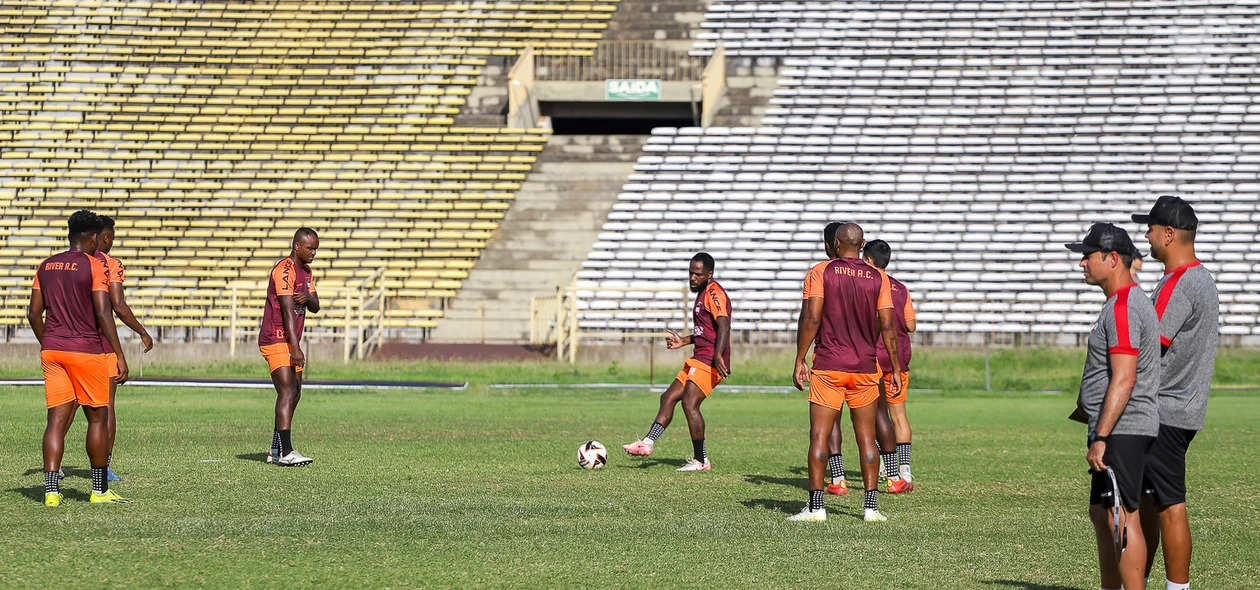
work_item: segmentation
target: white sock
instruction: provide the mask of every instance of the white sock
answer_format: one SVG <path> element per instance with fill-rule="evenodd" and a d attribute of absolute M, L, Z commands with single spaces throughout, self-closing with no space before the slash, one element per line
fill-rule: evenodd
<path fill-rule="evenodd" d="M 1169 580 L 1166 580 L 1166 590 L 1190 590 L 1190 585 L 1188 582 L 1183 584 L 1173 582 Z"/>

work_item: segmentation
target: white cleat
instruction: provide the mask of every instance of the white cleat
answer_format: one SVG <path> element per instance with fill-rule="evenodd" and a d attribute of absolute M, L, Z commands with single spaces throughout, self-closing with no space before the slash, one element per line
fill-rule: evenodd
<path fill-rule="evenodd" d="M 811 510 L 807 507 L 801 512 L 786 519 L 790 522 L 825 522 L 827 519 L 827 513 L 825 508 L 817 510 Z"/>
<path fill-rule="evenodd" d="M 885 522 L 889 519 L 876 509 L 865 509 L 864 518 L 865 522 Z"/>
<path fill-rule="evenodd" d="M 301 455 L 296 449 L 287 454 L 275 459 L 274 464 L 283 467 L 297 467 L 306 466 L 312 463 L 314 459 Z"/>
<path fill-rule="evenodd" d="M 885 465 L 881 457 L 879 462 L 878 469 L 878 482 L 884 482 L 888 480 L 888 477 L 885 469 Z"/>
<path fill-rule="evenodd" d="M 705 471 L 709 471 L 711 468 L 711 464 L 707 461 L 702 463 L 693 458 L 687 461 L 683 466 L 677 469 L 677 471 L 682 472 Z"/>
<path fill-rule="evenodd" d="M 909 465 L 905 465 L 900 467 L 900 474 L 902 478 L 913 483 L 913 479 Z"/>
<path fill-rule="evenodd" d="M 275 463 L 276 458 L 279 454 L 279 451 L 273 449 L 267 453 L 265 462 L 268 464 L 272 464 Z"/>

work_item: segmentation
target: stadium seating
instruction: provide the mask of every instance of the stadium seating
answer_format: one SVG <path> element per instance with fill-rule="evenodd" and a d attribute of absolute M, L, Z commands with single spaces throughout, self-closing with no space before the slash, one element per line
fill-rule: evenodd
<path fill-rule="evenodd" d="M 530 42 L 540 54 L 589 54 L 618 1 L 454 4 L 356 2 L 334 3 L 259 2 L 193 3 L 137 1 L 10 0 L 0 5 L 0 232 L 0 325 L 19 325 L 35 263 L 65 245 L 60 227 L 69 212 L 86 207 L 116 217 L 120 236 L 114 254 L 125 261 L 136 286 L 133 307 L 149 325 L 194 328 L 227 326 L 222 305 L 230 285 L 256 286 L 287 249 L 294 229 L 307 224 L 322 234 L 316 275 L 321 288 L 351 286 L 384 266 L 390 298 L 421 301 L 389 311 L 390 327 L 432 328 L 438 302 L 453 296 L 496 228 L 547 139 L 548 130 L 454 127 L 455 119 L 490 57 L 516 55 Z M 264 292 L 247 288 L 240 291 L 244 307 L 256 309 Z M 345 320 L 311 318 L 316 326 Z"/>
<path fill-rule="evenodd" d="M 1223 332 L 1234 335 L 1260 334 L 1260 246 L 1255 237 L 1260 226 L 1260 101 L 1253 85 L 1260 72 L 1260 31 L 1255 2 L 1204 1 L 1170 7 L 1148 2 L 1039 3 L 1015 2 L 742 2 L 715 0 L 693 53 L 707 54 L 721 41 L 728 54 L 780 65 L 780 81 L 761 127 L 656 129 L 579 276 L 582 286 L 648 288 L 681 284 L 686 278 L 686 262 L 695 251 L 710 251 L 718 261 L 717 276 L 733 296 L 736 330 L 794 330 L 803 274 L 822 257 L 821 230 L 828 221 L 855 221 L 894 246 L 893 274 L 907 283 L 915 296 L 921 331 L 1075 334 L 1089 331 L 1103 295 L 1083 282 L 1065 243 L 1079 239 L 1092 221 L 1112 221 L 1141 234 L 1128 215 L 1146 210 L 1159 194 L 1179 194 L 1195 203 L 1202 222 L 1199 252 L 1220 283 Z M 631 294 L 603 306 L 634 311 L 657 305 L 662 314 L 588 315 L 588 327 L 660 329 L 678 303 Z M 1159 278 L 1159 262 L 1148 261 L 1140 280 L 1149 290 Z"/>

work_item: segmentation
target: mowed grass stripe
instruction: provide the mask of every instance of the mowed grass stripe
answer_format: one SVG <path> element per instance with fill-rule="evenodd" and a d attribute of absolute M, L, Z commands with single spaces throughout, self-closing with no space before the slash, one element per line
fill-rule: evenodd
<path fill-rule="evenodd" d="M 40 505 L 39 458 L 44 413 L 41 394 L 34 388 L 0 388 L 0 561 L 0 587 L 172 586 L 553 587 L 693 587 L 1056 588 L 1096 588 L 1092 530 L 1085 516 L 1084 428 L 1064 419 L 1074 402 L 1071 395 L 910 394 L 917 490 L 908 496 L 880 496 L 891 522 L 872 526 L 860 521 L 861 493 L 827 499 L 832 518 L 823 525 L 796 525 L 782 520 L 804 504 L 807 412 L 803 394 L 716 393 L 705 405 L 713 473 L 677 474 L 673 470 L 692 452 L 681 412 L 650 459 L 629 459 L 619 446 L 643 434 L 655 410 L 657 396 L 641 393 L 573 391 L 357 392 L 309 392 L 300 406 L 293 440 L 317 462 L 306 469 L 280 469 L 259 462 L 269 442 L 272 397 L 264 392 L 123 387 L 116 467 L 128 480 L 116 488 L 137 501 L 127 506 L 89 506 L 81 416 L 68 438 L 69 500 L 61 511 Z M 1257 587 L 1260 553 L 1253 541 L 1260 515 L 1254 493 L 1260 395 L 1230 392 L 1213 397 L 1208 426 L 1192 446 L 1190 479 L 1197 587 Z M 597 438 L 611 448 L 609 467 L 597 473 L 577 469 L 574 455 L 579 442 Z M 846 464 L 853 484 L 859 481 L 856 447 L 846 434 Z"/>

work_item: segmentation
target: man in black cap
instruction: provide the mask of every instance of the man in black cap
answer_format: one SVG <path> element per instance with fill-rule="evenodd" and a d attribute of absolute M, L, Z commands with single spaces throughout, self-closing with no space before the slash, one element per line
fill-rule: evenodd
<path fill-rule="evenodd" d="M 1163 263 L 1165 272 L 1151 296 L 1159 322 L 1161 346 L 1161 385 L 1158 392 L 1159 432 L 1148 456 L 1143 479 L 1143 495 L 1140 513 L 1148 548 L 1146 575 L 1150 574 L 1156 549 L 1163 537 L 1166 590 L 1188 590 L 1192 545 L 1186 505 L 1185 460 L 1189 444 L 1203 427 L 1219 335 L 1219 297 L 1213 278 L 1196 257 L 1194 244 L 1198 220 L 1190 204 L 1178 197 L 1165 195 L 1159 198 L 1148 215 L 1132 215 L 1134 221 L 1148 226 L 1146 237 L 1151 246 L 1152 255 Z"/>
<path fill-rule="evenodd" d="M 1107 299 L 1088 339 L 1087 355 L 1078 400 L 1078 413 L 1088 425 L 1088 445 L 1087 460 L 1092 476 L 1089 513 L 1095 529 L 1103 590 L 1143 588 L 1147 550 L 1140 521 L 1137 516 L 1146 457 L 1160 426 L 1156 399 L 1160 377 L 1159 327 L 1153 304 L 1131 279 L 1131 261 L 1142 256 L 1125 231 L 1111 224 L 1093 224 L 1082 243 L 1066 244 L 1067 248 L 1082 255 L 1079 265 L 1087 283 L 1101 287 Z"/>

